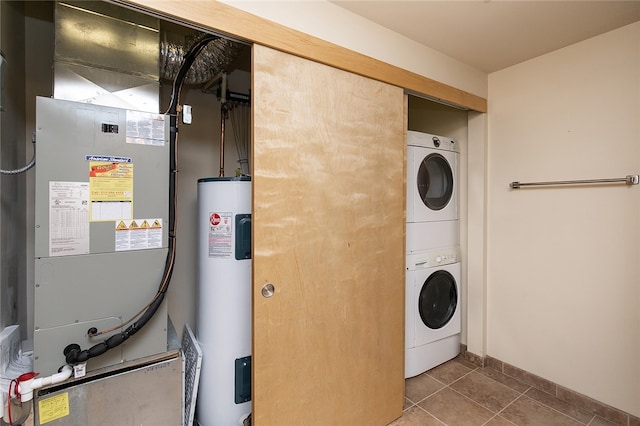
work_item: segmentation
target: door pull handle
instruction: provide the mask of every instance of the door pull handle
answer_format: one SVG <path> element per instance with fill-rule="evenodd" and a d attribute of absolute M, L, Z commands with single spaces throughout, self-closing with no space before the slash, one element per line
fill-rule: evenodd
<path fill-rule="evenodd" d="M 271 283 L 267 283 L 262 287 L 261 292 L 262 296 L 266 298 L 268 298 L 272 297 L 275 293 L 275 286 Z"/>

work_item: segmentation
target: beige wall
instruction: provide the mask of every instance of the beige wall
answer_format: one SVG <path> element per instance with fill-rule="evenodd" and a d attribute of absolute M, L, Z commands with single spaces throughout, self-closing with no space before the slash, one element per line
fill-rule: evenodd
<path fill-rule="evenodd" d="M 425 46 L 369 21 L 325 0 L 306 1 L 248 0 L 221 0 L 221 2 L 250 13 L 374 58 L 483 97 L 487 96 L 487 74 Z"/>
<path fill-rule="evenodd" d="M 489 75 L 489 135 L 487 349 L 489 355 L 638 416 L 640 410 L 640 186 L 613 185 L 510 190 L 510 181 L 539 181 L 621 177 L 640 172 L 640 22 Z"/>

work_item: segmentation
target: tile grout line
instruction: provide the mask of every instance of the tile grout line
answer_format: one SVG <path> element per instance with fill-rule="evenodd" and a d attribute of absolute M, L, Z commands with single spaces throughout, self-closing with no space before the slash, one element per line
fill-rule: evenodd
<path fill-rule="evenodd" d="M 494 418 L 499 416 L 504 410 L 513 404 L 523 396 L 525 396 L 525 393 L 533 387 L 529 386 L 526 390 L 522 392 L 515 398 L 501 409 L 490 419 L 486 422 L 484 424 L 488 423 L 490 420 Z M 505 418 L 505 420 L 509 421 L 510 423 L 515 424 L 509 420 Z"/>
<path fill-rule="evenodd" d="M 461 394 L 454 389 L 449 386 L 454 383 L 455 383 L 470 374 L 479 367 L 475 367 L 468 372 L 459 377 L 449 384 L 447 384 L 433 376 L 425 372 L 430 378 L 443 385 L 443 387 L 423 398 L 420 402 L 415 404 L 417 407 L 429 415 L 434 418 L 439 422 L 446 426 L 447 424 L 438 417 L 433 414 L 426 409 L 420 406 L 419 404 L 432 396 L 437 394 L 444 390 L 444 389 L 448 388 L 452 391 L 457 393 L 473 402 L 483 408 L 483 406 L 472 400 L 464 395 Z M 468 369 L 469 367 L 464 366 Z"/>
<path fill-rule="evenodd" d="M 493 358 L 494 360 L 498 362 L 500 368 L 489 367 L 519 381 L 520 379 L 505 372 L 505 367 L 508 366 L 520 370 L 526 374 L 535 377 L 537 377 L 551 384 L 555 389 L 554 393 L 552 394 L 536 386 L 531 386 L 540 391 L 556 397 L 559 400 L 589 415 L 594 416 L 588 423 L 592 423 L 595 417 L 599 417 L 609 422 L 616 424 L 613 419 L 601 416 L 594 410 L 587 408 L 583 408 L 562 398 L 558 395 L 561 385 L 538 376 L 525 370 L 520 369 L 501 360 Z M 588 400 L 592 400 L 596 405 L 605 409 L 611 409 L 625 417 L 626 421 L 621 426 L 630 426 L 633 415 L 623 410 L 610 406 L 603 402 L 591 398 L 576 391 L 567 388 L 568 391 L 572 392 L 581 398 L 585 398 Z M 583 424 L 580 420 L 574 418 L 566 414 L 562 413 L 562 414 Z"/>
<path fill-rule="evenodd" d="M 593 424 L 593 422 L 597 416 L 595 415 L 593 415 L 593 416 L 589 422 L 588 421 L 587 426 L 589 426 L 592 422 Z"/>
<path fill-rule="evenodd" d="M 442 388 L 425 396 L 421 399 L 416 402 L 413 401 L 407 397 L 406 396 L 406 392 L 405 394 L 405 398 L 409 400 L 413 405 L 417 405 L 426 399 L 440 391 Z M 428 374 L 428 372 L 424 372 L 417 375 L 412 377 L 412 378 L 416 378 L 422 375 L 425 375 L 434 380 L 445 387 L 446 387 L 446 384 Z M 407 379 L 408 378 L 405 378 L 405 384 Z M 403 410 L 403 412 L 405 411 L 407 410 Z M 410 408 L 409 406 L 407 409 Z"/>
<path fill-rule="evenodd" d="M 501 414 L 503 412 L 509 407 L 524 396 L 527 396 L 525 395 L 532 387 L 533 386 L 529 386 L 529 388 L 524 391 L 517 397 L 512 401 L 503 407 L 496 415 L 497 416 Z"/>
<path fill-rule="evenodd" d="M 436 379 L 431 376 L 428 376 L 432 379 L 443 385 L 443 387 L 427 395 L 418 401 L 414 402 L 410 399 L 405 396 L 405 398 L 412 402 L 412 404 L 417 406 L 419 404 L 428 398 L 438 393 L 443 389 L 447 387 L 448 386 L 444 383 Z"/>
<path fill-rule="evenodd" d="M 457 391 L 451 386 L 468 376 L 475 371 L 479 371 L 481 367 L 476 366 L 472 368 L 466 365 L 461 364 L 470 370 L 448 384 L 436 377 L 426 372 L 425 373 L 429 378 L 444 386 L 428 395 L 417 402 L 407 399 L 411 404 L 405 411 L 415 406 L 437 420 L 439 422 L 446 425 L 444 422 L 432 413 L 419 405 L 429 398 L 441 392 L 442 390 L 447 388 L 478 406 L 491 412 L 492 410 L 471 398 Z M 510 402 L 490 417 L 483 425 L 498 417 L 509 407 L 517 401 L 522 399 L 523 396 L 536 403 L 554 412 L 570 419 L 576 422 L 587 426 L 592 423 L 597 416 L 592 413 L 585 413 L 592 415 L 591 419 L 586 423 L 543 402 L 526 394 L 533 389 L 538 389 L 534 386 L 528 384 L 528 388 L 521 392 Z M 509 386 L 489 377 L 488 378 L 510 389 L 515 390 Z M 572 404 L 568 404 L 573 408 L 578 410 L 580 409 Z M 510 424 L 515 424 L 504 417 Z M 501 370 L 493 369 L 499 372 Z"/>
<path fill-rule="evenodd" d="M 533 386 L 528 384 L 529 387 L 518 395 L 514 400 L 507 404 L 492 417 L 488 420 L 483 425 L 487 423 L 497 416 L 510 406 L 523 397 L 525 397 L 531 400 L 540 404 L 545 407 L 574 421 L 588 426 L 594 419 L 596 417 L 595 415 L 590 419 L 588 423 L 584 423 L 578 419 L 571 416 L 542 402 L 525 394 L 532 389 L 538 389 Z M 453 382 L 451 384 L 455 383 L 472 372 L 469 372 Z M 488 408 L 471 399 L 472 398 L 466 398 L 474 402 L 484 408 Z M 489 378 L 505 386 L 510 387 L 493 379 L 490 376 Z M 455 391 L 461 395 L 466 397 L 466 396 L 456 391 L 455 389 L 451 388 L 451 390 Z M 579 408 L 570 404 L 573 408 L 577 409 Z M 512 377 L 503 372 L 502 373 L 509 377 Z M 479 367 L 475 367 L 477 368 L 471 371 L 475 371 Z M 513 422 L 506 420 L 513 424 Z M 561 401 L 559 398 L 555 397 Z"/>
<path fill-rule="evenodd" d="M 491 377 L 483 375 L 482 373 L 478 372 L 480 374 L 492 381 L 496 382 L 496 383 L 514 391 L 519 394 L 510 402 L 495 413 L 491 418 L 486 421 L 483 425 L 485 425 L 493 419 L 499 416 L 503 411 L 514 403 L 518 400 L 523 396 L 525 396 L 526 393 L 534 387 L 523 382 L 519 382 L 529 386 L 524 391 L 520 392 L 510 386 L 495 379 Z M 468 397 L 466 397 L 482 407 L 488 409 L 489 411 L 493 411 L 486 407 Z M 516 424 L 507 419 L 503 417 L 502 418 L 506 420 L 510 423 L 515 425 Z M 476 371 L 482 368 L 478 367 L 472 371 Z M 453 392 L 456 390 L 452 388 Z M 459 392 L 463 397 L 462 393 Z M 502 374 L 506 376 L 503 372 Z"/>
<path fill-rule="evenodd" d="M 444 389 L 448 388 L 452 391 L 470 401 L 476 405 L 491 412 L 492 410 L 480 403 L 451 387 L 475 371 L 479 372 L 485 368 L 490 368 L 497 372 L 529 386 L 525 390 L 521 392 L 510 402 L 495 413 L 486 421 L 482 425 L 486 425 L 497 417 L 510 423 L 517 426 L 517 424 L 503 417 L 500 417 L 503 412 L 519 400 L 523 400 L 524 396 L 530 401 L 548 409 L 553 412 L 571 420 L 579 424 L 587 426 L 594 424 L 598 415 L 588 410 L 583 410 L 578 406 L 542 390 L 537 387 L 522 381 L 513 376 L 509 375 L 504 372 L 504 365 L 499 368 L 489 367 L 472 366 L 459 362 L 457 363 L 469 370 L 454 380 L 447 384 L 442 380 L 426 372 L 422 373 L 443 387 L 427 395 L 416 402 L 406 397 L 409 404 L 403 411 L 404 412 L 416 406 L 431 417 L 435 419 L 444 426 L 448 425 L 425 408 L 421 407 L 419 404 L 423 403 L 429 398 L 439 393 Z M 547 403 L 552 401 L 544 402 L 528 394 L 531 390 L 536 390 L 548 395 L 567 405 L 570 409 L 562 412 L 562 408 L 556 408 Z M 517 390 L 487 375 L 486 377 L 512 390 Z M 627 420 L 624 426 L 628 425 L 631 417 L 627 415 Z M 587 416 L 592 416 L 587 420 L 583 420 Z M 557 384 L 555 393 L 557 394 Z"/>
<path fill-rule="evenodd" d="M 430 375 L 429 376 L 438 382 L 446 386 L 424 398 L 421 402 L 447 388 L 482 408 L 494 414 L 482 425 L 484 425 L 496 417 L 508 407 L 523 396 L 527 396 L 524 394 L 534 387 L 529 384 L 529 387 L 518 395 L 514 400 L 509 403 L 504 407 L 495 413 L 489 408 L 483 405 L 469 397 L 459 392 L 450 386 L 461 380 L 475 371 L 480 369 L 480 367 L 475 367 L 450 383 L 447 384 Z M 417 406 L 440 422 L 441 420 L 433 414 L 421 406 Z M 515 391 L 516 390 L 489 377 L 488 378 L 502 385 Z M 510 423 L 515 425 L 514 423 L 507 419 L 506 420 Z"/>
<path fill-rule="evenodd" d="M 486 425 L 491 421 L 497 417 L 499 417 L 499 414 L 497 412 L 494 416 L 489 419 L 484 423 L 480 426 L 484 426 Z M 515 426 L 519 426 L 517 424 L 512 422 L 504 417 L 500 417 L 502 419 Z M 516 398 L 517 399 L 520 397 Z"/>
<path fill-rule="evenodd" d="M 464 374 L 447 385 L 445 385 L 449 387 L 453 384 L 461 380 L 471 374 L 475 371 L 477 370 L 475 369 L 472 370 Z"/>
<path fill-rule="evenodd" d="M 593 421 L 593 419 L 597 416 L 592 413 L 586 413 L 593 416 L 589 421 L 588 423 L 584 423 L 578 419 L 571 416 L 555 408 L 548 405 L 543 402 L 526 395 L 522 395 L 541 405 L 574 421 L 578 423 L 583 425 L 587 425 Z M 579 410 L 579 408 L 571 404 L 568 404 L 572 407 Z M 561 401 L 562 401 L 562 400 L 558 398 L 557 399 Z M 564 402 L 566 403 L 566 401 L 563 401 Z"/>
<path fill-rule="evenodd" d="M 426 399 L 438 393 L 444 389 L 450 386 L 450 385 L 429 374 L 427 373 L 429 372 L 425 372 L 420 374 L 426 374 L 427 376 L 443 386 L 443 387 L 427 395 L 417 402 L 415 402 L 405 396 L 405 398 L 412 402 L 413 405 L 417 405 L 424 401 Z M 450 384 L 452 384 L 456 382 L 471 373 L 477 369 L 477 367 L 472 370 L 466 373 L 462 376 L 455 380 Z"/>
<path fill-rule="evenodd" d="M 437 417 L 436 416 L 425 409 L 418 405 L 416 405 L 417 408 L 421 410 L 440 423 L 445 426 L 447 426 L 447 423 L 444 422 Z M 438 392 L 434 392 L 434 394 L 436 393 Z"/>
<path fill-rule="evenodd" d="M 418 405 L 416 406 L 430 416 L 434 418 L 439 422 L 446 426 L 448 425 L 447 423 L 442 420 L 434 414 L 430 412 L 426 409 Z M 433 395 L 434 395 L 439 392 L 443 389 L 447 388 L 445 387 L 432 394 Z"/>
<path fill-rule="evenodd" d="M 530 399 L 542 405 L 543 406 L 581 424 L 588 425 L 593 422 L 593 421 L 596 416 L 595 414 L 581 409 L 575 405 L 561 399 L 557 395 L 557 384 L 555 395 L 550 394 L 530 384 L 521 381 L 521 383 L 527 384 L 530 387 L 522 393 L 521 396 L 525 396 Z M 559 410 L 546 404 L 543 402 L 529 396 L 525 394 L 531 390 L 531 389 L 535 389 L 539 391 L 547 394 L 568 405 L 577 410 L 584 411 L 585 413 L 593 416 L 588 423 L 584 423 L 578 419 Z M 494 369 L 511 378 L 518 380 L 520 380 L 505 373 L 504 371 L 504 362 L 500 370 Z M 503 410 L 507 407 L 512 404 L 508 404 Z M 515 399 L 521 399 L 519 397 Z M 516 401 L 514 400 L 512 403 Z"/>
<path fill-rule="evenodd" d="M 448 385 L 442 389 L 448 388 L 452 391 L 482 408 L 492 413 L 493 415 L 486 421 L 489 421 L 496 416 L 501 412 L 505 409 L 504 408 L 500 410 L 496 413 L 493 413 L 493 411 L 487 407 L 484 406 L 478 402 L 463 394 L 459 392 L 455 389 L 450 387 L 450 385 Z M 455 383 L 459 380 L 466 376 L 466 375 L 472 373 L 470 372 L 463 376 L 451 383 L 451 384 Z M 520 398 L 523 394 L 522 394 L 517 397 L 511 403 L 507 404 L 507 406 L 511 405 L 514 401 Z"/>

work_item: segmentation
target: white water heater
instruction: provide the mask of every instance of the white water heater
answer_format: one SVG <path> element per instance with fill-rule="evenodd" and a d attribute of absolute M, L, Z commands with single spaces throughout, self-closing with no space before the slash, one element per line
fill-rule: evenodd
<path fill-rule="evenodd" d="M 196 334 L 203 353 L 196 409 L 197 422 L 201 426 L 242 425 L 251 412 L 251 186 L 250 177 L 244 176 L 236 178 L 203 178 L 198 181 L 199 259 L 198 306 Z"/>

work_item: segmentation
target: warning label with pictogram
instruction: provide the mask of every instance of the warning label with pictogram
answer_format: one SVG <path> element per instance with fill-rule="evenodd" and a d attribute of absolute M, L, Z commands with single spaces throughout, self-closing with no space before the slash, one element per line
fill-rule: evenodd
<path fill-rule="evenodd" d="M 209 217 L 208 248 L 208 257 L 225 258 L 232 256 L 233 242 L 233 231 L 232 222 L 233 214 L 230 212 L 210 212 Z"/>
<path fill-rule="evenodd" d="M 162 219 L 156 218 L 142 219 L 120 220 L 115 222 L 115 250 L 120 251 L 137 250 L 161 248 L 163 236 L 162 231 Z"/>

